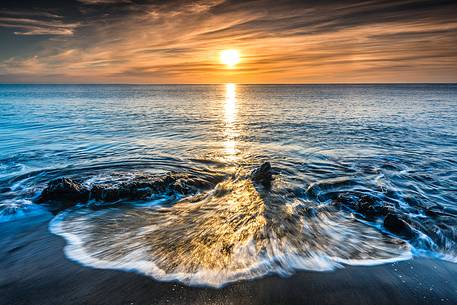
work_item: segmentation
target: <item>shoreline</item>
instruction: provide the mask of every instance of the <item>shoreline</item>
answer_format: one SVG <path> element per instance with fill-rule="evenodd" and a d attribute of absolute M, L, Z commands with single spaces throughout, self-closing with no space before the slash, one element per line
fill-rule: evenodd
<path fill-rule="evenodd" d="M 0 223 L 0 271 L 0 304 L 5 305 L 89 304 L 94 305 L 138 304 L 324 304 L 452 304 L 457 298 L 457 264 L 434 259 L 416 258 L 406 261 L 374 266 L 348 266 L 344 268 L 326 272 L 299 271 L 287 279 L 274 275 L 250 281 L 242 281 L 226 285 L 222 288 L 196 287 L 188 287 L 176 282 L 158 282 L 151 278 L 136 273 L 113 270 L 95 269 L 82 266 L 66 258 L 63 253 L 64 239 L 49 232 L 48 225 L 52 218 L 50 214 L 41 215 Z"/>

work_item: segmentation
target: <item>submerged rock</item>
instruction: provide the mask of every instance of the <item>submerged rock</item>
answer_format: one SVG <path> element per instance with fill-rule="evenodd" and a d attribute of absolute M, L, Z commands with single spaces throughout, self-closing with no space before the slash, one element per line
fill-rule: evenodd
<path fill-rule="evenodd" d="M 412 239 L 415 235 L 414 231 L 410 225 L 404 220 L 395 215 L 395 214 L 391 213 L 387 214 L 384 220 L 384 227 L 391 232 L 397 235 L 406 239 Z"/>
<path fill-rule="evenodd" d="M 261 184 L 265 185 L 269 185 L 273 179 L 273 175 L 271 166 L 270 162 L 265 162 L 259 167 L 252 171 L 251 176 L 250 176 L 252 181 L 261 183 Z"/>
<path fill-rule="evenodd" d="M 355 212 L 360 214 L 367 218 L 374 218 L 376 217 L 385 216 L 390 213 L 391 209 L 385 203 L 381 201 L 376 197 L 364 194 L 360 196 L 349 193 L 344 193 L 338 195 L 336 199 L 333 202 L 334 204 L 343 206 L 349 208 Z"/>
<path fill-rule="evenodd" d="M 376 198 L 369 196 L 366 195 L 361 197 L 359 201 L 357 202 L 356 207 L 358 212 L 368 217 L 374 217 L 383 216 L 387 215 L 390 211 L 390 209 L 386 206 L 379 202 Z"/>

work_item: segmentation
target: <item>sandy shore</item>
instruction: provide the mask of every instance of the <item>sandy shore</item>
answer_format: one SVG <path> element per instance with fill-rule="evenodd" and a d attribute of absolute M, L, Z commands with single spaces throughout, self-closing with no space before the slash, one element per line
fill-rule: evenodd
<path fill-rule="evenodd" d="M 229 285 L 221 289 L 188 287 L 175 283 L 163 283 L 138 274 L 111 270 L 102 270 L 83 267 L 65 258 L 62 250 L 65 244 L 63 239 L 48 232 L 47 225 L 52 216 L 43 215 L 35 217 L 0 224 L 0 305 L 7 305 L 45 305 L 85 304 L 89 305 L 144 304 L 328 304 L 457 304 L 457 265 L 437 260 L 423 259 L 416 259 L 404 262 L 371 267 L 349 267 L 331 272 L 299 272 L 290 278 L 282 278 L 274 276 L 252 281 L 245 281 Z"/>

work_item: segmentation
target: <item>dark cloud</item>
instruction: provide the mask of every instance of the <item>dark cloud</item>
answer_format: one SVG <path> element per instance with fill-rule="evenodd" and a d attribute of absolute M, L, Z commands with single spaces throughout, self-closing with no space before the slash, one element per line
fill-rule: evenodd
<path fill-rule="evenodd" d="M 101 5 L 118 4 L 128 4 L 132 3 L 131 1 L 127 0 L 77 0 L 80 2 L 84 4 L 91 5 Z"/>

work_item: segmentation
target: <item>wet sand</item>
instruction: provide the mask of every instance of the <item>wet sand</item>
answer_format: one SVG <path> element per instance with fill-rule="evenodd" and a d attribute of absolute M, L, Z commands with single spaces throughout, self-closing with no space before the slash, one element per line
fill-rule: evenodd
<path fill-rule="evenodd" d="M 53 217 L 47 214 L 0 224 L 0 305 L 45 305 L 85 304 L 90 305 L 146 304 L 331 304 L 457 304 L 457 264 L 428 259 L 418 259 L 397 263 L 367 267 L 348 267 L 330 272 L 299 272 L 288 278 L 272 276 L 252 281 L 244 281 L 228 285 L 222 289 L 189 287 L 174 283 L 163 283 L 135 273 L 111 270 L 94 269 L 81 266 L 65 258 L 63 251 L 65 240 L 48 232 L 48 222 Z"/>

